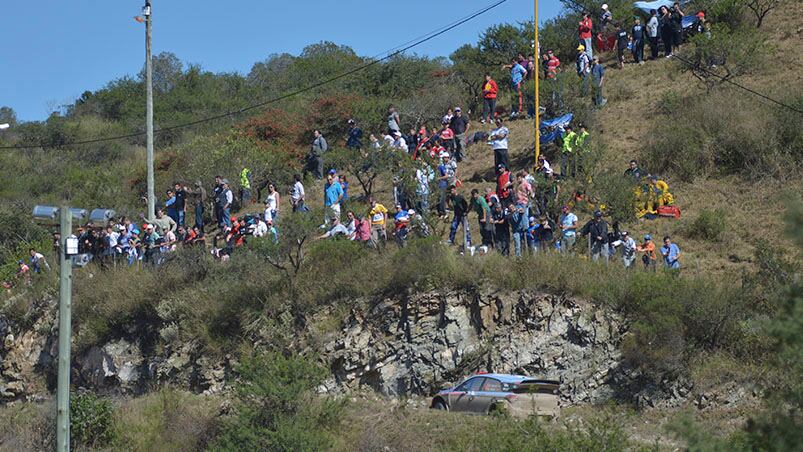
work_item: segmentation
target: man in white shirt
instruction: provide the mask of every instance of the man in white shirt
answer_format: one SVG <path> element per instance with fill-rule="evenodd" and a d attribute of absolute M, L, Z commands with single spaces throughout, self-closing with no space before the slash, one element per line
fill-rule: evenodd
<path fill-rule="evenodd" d="M 400 131 L 395 131 L 393 135 L 394 140 L 391 145 L 393 148 L 401 150 L 408 153 L 408 146 Z"/>
<path fill-rule="evenodd" d="M 509 129 L 503 125 L 503 118 L 499 117 L 495 119 L 497 128 L 492 131 L 488 139 L 491 146 L 492 146 L 494 154 L 494 167 L 497 168 L 501 163 L 507 168 L 509 168 L 508 147 L 508 141 Z"/>
<path fill-rule="evenodd" d="M 305 196 L 305 190 L 303 185 L 301 181 L 301 176 L 297 173 L 294 177 L 295 182 L 291 190 L 291 200 L 292 208 L 293 212 L 303 212 L 307 210 L 304 204 Z"/>

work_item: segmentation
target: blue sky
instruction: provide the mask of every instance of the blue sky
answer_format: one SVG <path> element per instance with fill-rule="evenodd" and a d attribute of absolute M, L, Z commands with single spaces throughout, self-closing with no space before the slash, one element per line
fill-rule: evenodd
<path fill-rule="evenodd" d="M 266 0 L 152 0 L 154 8 L 154 52 L 171 51 L 183 61 L 200 64 L 204 69 L 216 72 L 248 72 L 254 62 L 264 60 L 269 54 L 287 52 L 295 55 L 308 44 L 326 40 L 350 46 L 360 55 L 375 55 L 465 16 L 490 4 L 492 0 L 451 0 L 439 2 L 420 0 L 393 2 L 370 0 L 308 0 L 304 2 L 282 2 Z M 144 60 L 144 25 L 133 21 L 145 0 L 7 0 L 3 6 L 0 25 L 6 38 L 0 56 L 0 104 L 14 108 L 19 120 L 41 120 L 60 105 L 70 103 L 84 91 L 97 89 L 114 79 L 139 72 Z M 532 19 L 534 2 L 530 0 L 509 0 L 497 8 L 416 48 L 415 53 L 431 56 L 445 56 L 465 42 L 475 43 L 479 33 L 493 24 Z M 540 21 L 557 14 L 561 8 L 558 0 L 540 0 Z"/>

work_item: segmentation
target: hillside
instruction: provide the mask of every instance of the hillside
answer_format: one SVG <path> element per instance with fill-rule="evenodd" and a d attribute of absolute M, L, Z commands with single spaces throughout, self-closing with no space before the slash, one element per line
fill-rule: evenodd
<path fill-rule="evenodd" d="M 450 223 L 424 213 L 433 234 L 379 250 L 348 240 L 316 240 L 323 217 L 323 182 L 305 177 L 309 213 L 291 213 L 285 192 L 308 150 L 313 130 L 322 130 L 332 146 L 323 160 L 349 178 L 351 197 L 342 210 L 369 211 L 356 172 L 376 170 L 372 195 L 390 208 L 393 177 L 408 183 L 414 167 L 405 154 L 386 150 L 374 161 L 345 148 L 346 120 L 355 116 L 367 135 L 385 128 L 388 104 L 398 106 L 404 127 L 436 126 L 447 107 L 471 109 L 472 131 L 492 129 L 477 122 L 476 77 L 490 69 L 508 103 L 507 71 L 488 64 L 528 50 L 531 24 L 494 26 L 444 60 L 401 55 L 359 74 L 247 116 L 161 134 L 157 144 L 157 196 L 176 181 L 209 183 L 219 173 L 238 186 L 241 168 L 251 168 L 255 186 L 278 184 L 283 198 L 276 242 L 250 237 L 225 260 L 213 258 L 208 248 L 180 247 L 159 264 L 96 261 L 74 273 L 72 398 L 74 447 L 84 450 L 708 450 L 794 450 L 800 441 L 801 319 L 800 273 L 803 118 L 727 84 L 701 81 L 671 58 L 615 69 L 611 53 L 604 53 L 607 105 L 596 109 L 580 96 L 567 45 L 560 41 L 566 109 L 589 126 L 592 156 L 586 177 L 562 179 L 546 213 L 556 219 L 561 205 L 572 203 L 582 225 L 604 204 L 605 219 L 636 237 L 671 235 L 683 252 L 681 272 L 625 270 L 618 255 L 606 266 L 584 253 L 468 256 L 443 243 Z M 142 82 L 126 77 L 83 97 L 65 111 L 41 123 L 22 123 L 2 144 L 42 143 L 2 154 L 0 173 L 18 182 L 0 190 L 1 278 L 11 280 L 18 259 L 34 246 L 51 260 L 49 229 L 18 218 L 34 204 L 67 200 L 79 206 L 111 206 L 141 225 L 144 150 L 140 139 L 76 146 L 71 141 L 138 130 Z M 53 396 L 57 358 L 57 274 L 47 271 L 8 287 L 0 305 L 0 450 L 52 449 Z M 171 72 L 156 110 L 166 125 L 195 120 L 216 111 L 241 108 L 254 98 L 320 81 L 319 66 L 335 73 L 367 60 L 346 47 L 320 42 L 296 56 L 280 55 L 256 64 L 248 76 L 207 73 L 196 67 Z M 736 82 L 793 106 L 803 106 L 800 31 L 785 22 L 803 13 L 800 2 L 786 2 L 755 32 L 742 5 L 732 34 L 733 49 L 752 49 L 745 40 L 766 43 L 766 56 L 758 65 L 747 52 L 727 54 Z M 429 410 L 432 394 L 478 372 L 520 373 L 559 381 L 561 415 L 554 419 L 471 416 Z M 631 158 L 669 184 L 683 218 L 635 219 L 632 184 L 621 175 Z M 494 186 L 492 149 L 482 141 L 471 146 L 458 169 L 463 193 Z M 533 164 L 534 120 L 510 120 L 510 158 L 518 170 Z M 573 36 L 577 13 L 570 10 L 544 27 L 544 42 L 555 42 L 555 29 Z M 704 41 L 685 42 L 679 55 L 685 58 L 712 51 Z M 725 2 L 706 2 L 711 20 L 729 21 Z M 556 170 L 560 159 L 555 143 L 542 148 Z M 219 226 L 207 228 L 207 247 L 218 242 Z M 166 53 L 159 58 L 164 71 L 178 66 Z M 262 213 L 259 202 L 234 213 Z M 626 12 L 627 2 L 610 3 L 616 15 Z M 584 192 L 596 205 L 574 199 L 573 192 Z M 476 233 L 476 213 L 467 220 Z M 546 101 L 549 115 L 561 113 Z"/>

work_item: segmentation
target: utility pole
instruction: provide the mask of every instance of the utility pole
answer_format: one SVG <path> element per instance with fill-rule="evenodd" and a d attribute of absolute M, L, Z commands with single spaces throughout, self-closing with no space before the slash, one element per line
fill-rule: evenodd
<path fill-rule="evenodd" d="M 533 76 L 535 83 L 535 160 L 534 164 L 537 165 L 540 154 L 540 114 L 539 91 L 540 63 L 541 59 L 540 52 L 540 47 L 538 37 L 539 18 L 538 9 L 538 0 L 534 0 L 534 39 L 535 69 L 535 73 Z"/>
<path fill-rule="evenodd" d="M 147 164 L 147 191 L 148 219 L 155 219 L 155 205 L 156 201 L 154 187 L 155 187 L 154 164 L 154 140 L 153 117 L 152 64 L 151 38 L 152 18 L 151 1 L 147 0 L 142 10 L 146 23 L 146 142 Z"/>
<path fill-rule="evenodd" d="M 72 281 L 72 263 L 68 255 L 68 241 L 72 233 L 72 221 L 73 213 L 65 204 L 59 209 L 60 223 L 60 240 L 59 254 L 60 270 L 59 306 L 58 361 L 57 392 L 57 452 L 66 452 L 70 450 L 70 360 L 71 338 L 71 303 Z"/>

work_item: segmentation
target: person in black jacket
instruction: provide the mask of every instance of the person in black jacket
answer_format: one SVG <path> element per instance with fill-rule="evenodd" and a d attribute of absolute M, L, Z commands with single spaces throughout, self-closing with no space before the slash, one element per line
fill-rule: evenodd
<path fill-rule="evenodd" d="M 602 256 L 607 264 L 609 255 L 608 250 L 608 225 L 606 221 L 602 219 L 602 212 L 598 210 L 594 212 L 594 219 L 588 222 L 581 230 L 581 235 L 590 237 L 590 248 L 592 260 L 597 262 Z"/>
<path fill-rule="evenodd" d="M 682 39 L 682 19 L 684 15 L 683 11 L 681 10 L 678 2 L 675 2 L 672 8 L 670 13 L 670 17 L 672 28 L 672 43 L 675 50 L 680 46 Z"/>
<path fill-rule="evenodd" d="M 659 25 L 660 33 L 664 46 L 665 57 L 669 58 L 672 54 L 674 36 L 671 18 L 671 14 L 668 8 L 663 5 L 660 9 Z"/>

